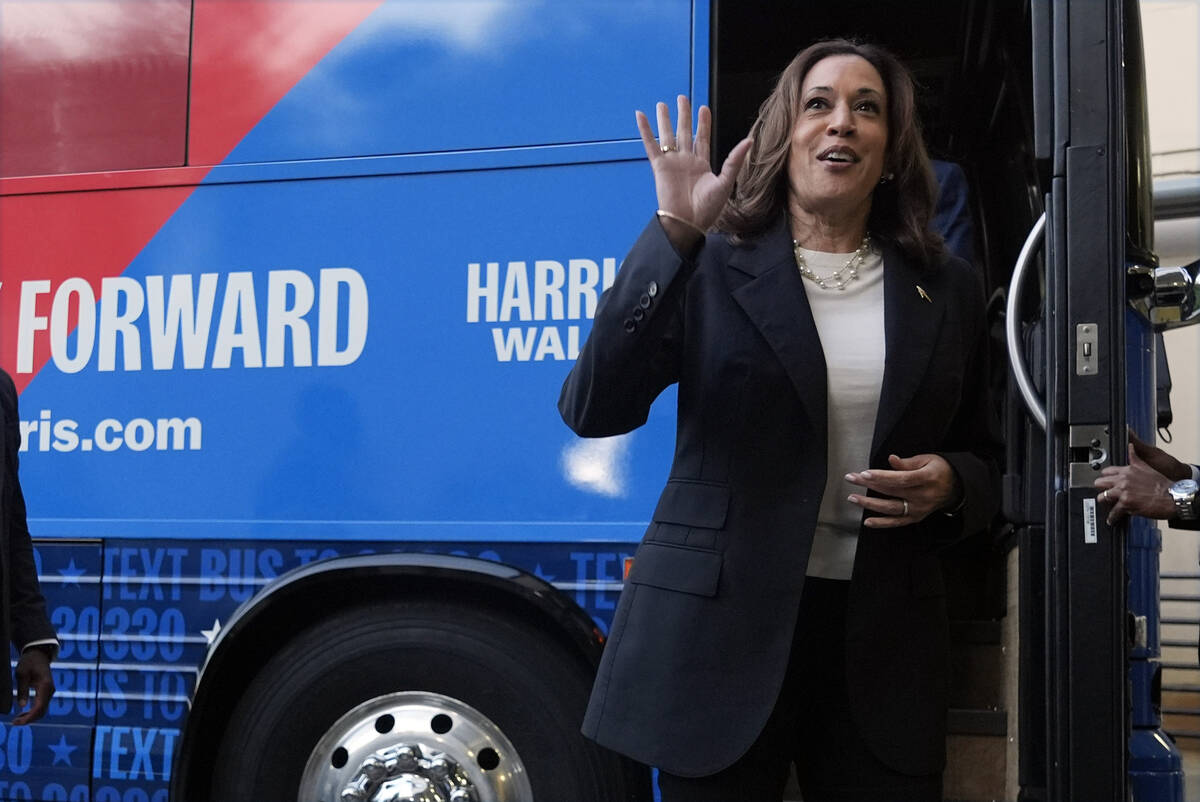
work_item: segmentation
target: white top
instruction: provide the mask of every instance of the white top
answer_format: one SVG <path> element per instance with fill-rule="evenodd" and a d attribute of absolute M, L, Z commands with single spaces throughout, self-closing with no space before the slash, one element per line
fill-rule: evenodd
<path fill-rule="evenodd" d="M 866 491 L 845 481 L 845 474 L 867 469 L 882 383 L 886 346 L 884 323 L 883 257 L 872 249 L 864 259 L 858 279 L 849 283 L 844 290 L 822 289 L 809 279 L 804 279 L 805 290 L 820 337 L 827 369 L 828 473 L 807 570 L 809 576 L 843 580 L 851 579 L 862 509 L 847 500 L 848 494 Z M 808 268 L 818 276 L 827 276 L 843 266 L 852 254 L 834 254 L 800 249 Z"/>

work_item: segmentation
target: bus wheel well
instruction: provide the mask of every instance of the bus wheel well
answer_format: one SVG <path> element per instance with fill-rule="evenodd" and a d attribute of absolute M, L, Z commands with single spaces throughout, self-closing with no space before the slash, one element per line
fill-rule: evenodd
<path fill-rule="evenodd" d="M 487 611 L 491 617 L 524 621 L 574 657 L 581 672 L 593 673 L 599 660 L 603 637 L 585 613 L 561 592 L 525 574 L 501 577 L 494 572 L 473 572 L 469 570 L 411 570 L 405 565 L 387 567 L 352 567 L 315 573 L 277 593 L 264 594 L 264 601 L 238 617 L 230 626 L 202 671 L 173 772 L 171 798 L 189 802 L 209 799 L 210 771 L 223 731 L 249 682 L 286 643 L 313 624 L 352 608 L 364 609 L 407 601 L 440 601 Z"/>

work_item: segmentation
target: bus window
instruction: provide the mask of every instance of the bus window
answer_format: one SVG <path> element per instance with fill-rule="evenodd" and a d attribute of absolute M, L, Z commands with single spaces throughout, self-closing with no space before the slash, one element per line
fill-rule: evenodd
<path fill-rule="evenodd" d="M 236 3 L 197 0 L 189 164 L 240 163 L 605 141 L 628 139 L 633 108 L 651 108 L 656 100 L 690 91 L 690 1 L 640 2 L 504 3 L 366 2 Z M 248 135 L 238 141 L 247 123 L 257 123 Z M 360 89 L 369 81 L 373 91 L 365 95 Z"/>
<path fill-rule="evenodd" d="M 189 0 L 148 0 L 136 3 L 101 0 L 87 2 L 2 0 L 0 10 L 0 176 L 74 173 L 174 166 L 183 164 L 187 106 L 188 54 L 191 11 Z"/>

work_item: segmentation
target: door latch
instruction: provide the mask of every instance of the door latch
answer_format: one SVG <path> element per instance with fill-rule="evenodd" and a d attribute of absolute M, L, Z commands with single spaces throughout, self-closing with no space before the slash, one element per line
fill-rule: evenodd
<path fill-rule="evenodd" d="M 1091 487 L 1103 468 L 1110 463 L 1109 427 L 1101 425 L 1077 425 L 1069 427 L 1069 451 L 1070 455 L 1069 474 L 1069 484 L 1071 488 Z"/>

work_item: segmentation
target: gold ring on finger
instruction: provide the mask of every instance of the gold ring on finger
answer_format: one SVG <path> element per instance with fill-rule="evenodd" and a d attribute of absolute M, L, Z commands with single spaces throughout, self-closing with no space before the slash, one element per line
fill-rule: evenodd
<path fill-rule="evenodd" d="M 672 151 L 678 150 L 677 146 L 673 145 L 665 144 L 660 145 L 661 152 L 665 154 Z"/>
<path fill-rule="evenodd" d="M 907 501 L 902 499 L 903 509 L 902 516 L 907 517 L 909 513 L 909 505 Z"/>

